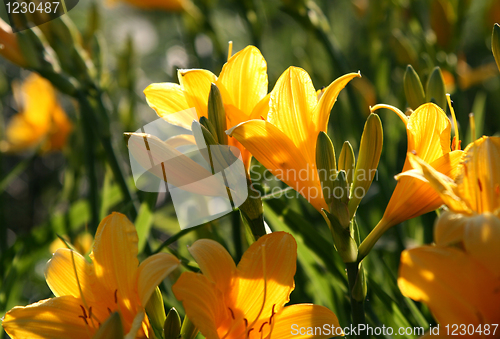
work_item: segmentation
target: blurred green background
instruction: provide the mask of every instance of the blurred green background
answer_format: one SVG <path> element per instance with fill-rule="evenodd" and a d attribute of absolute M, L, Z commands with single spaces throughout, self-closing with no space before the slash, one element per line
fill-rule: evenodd
<path fill-rule="evenodd" d="M 103 52 L 102 86 L 106 94 L 105 104 L 111 112 L 113 145 L 129 175 L 128 152 L 122 134 L 126 131 L 134 131 L 158 117 L 147 105 L 142 91 L 153 82 L 177 82 L 177 68 L 205 68 L 218 75 L 227 57 L 228 41 L 233 41 L 233 54 L 250 44 L 257 46 L 268 63 L 269 92 L 281 73 L 291 65 L 302 67 L 310 74 L 316 88 L 320 89 L 347 72 L 360 71 L 363 78 L 353 80 L 341 94 L 331 113 L 329 132 L 338 154 L 344 140 L 350 141 L 356 153 L 369 107 L 378 103 L 392 104 L 405 112 L 407 105 L 403 85 L 404 72 L 410 63 L 417 72 L 424 86 L 433 68 L 439 65 L 456 110 L 463 149 L 471 140 L 468 114 L 475 114 L 477 135 L 498 135 L 500 124 L 500 80 L 491 49 L 491 33 L 494 22 L 500 22 L 500 2 L 493 0 L 460 1 L 456 0 L 416 1 L 405 0 L 299 1 L 257 0 L 227 1 L 193 0 L 197 10 L 175 12 L 145 10 L 121 3 L 111 7 L 104 3 L 83 0 L 68 14 L 85 37 L 95 35 L 100 39 Z M 11 308 L 52 297 L 43 277 L 45 264 L 51 257 L 51 245 L 58 235 L 64 235 L 76 246 L 78 235 L 87 230 L 92 235 L 98 226 L 92 223 L 88 199 L 91 189 L 83 155 L 89 148 L 78 125 L 78 112 L 72 99 L 60 93 L 59 98 L 75 127 L 63 151 L 40 155 L 33 151 L 16 154 L 0 153 L 0 317 Z M 347 283 L 342 262 L 333 248 L 330 233 L 321 215 L 301 198 L 265 200 L 265 217 L 271 229 L 292 232 L 298 243 L 299 263 L 291 303 L 312 302 L 327 306 L 335 312 L 344 326 L 350 323 Z M 371 326 L 430 326 L 434 321 L 427 308 L 401 296 L 396 284 L 399 256 L 403 249 L 432 241 L 432 230 L 436 213 L 430 213 L 392 228 L 382 237 L 366 260 L 368 287 L 367 317 Z M 139 217 L 134 220 L 106 162 L 106 154 L 100 146 L 95 146 L 95 158 L 101 218 L 111 211 L 125 212 L 135 223 L 140 236 L 141 250 L 145 256 L 180 230 L 170 197 L 136 191 L 140 204 Z M 359 207 L 357 218 L 363 239 L 380 219 L 396 184 L 393 176 L 401 171 L 406 153 L 406 131 L 399 118 L 391 111 L 380 111 L 384 132 L 384 147 L 378 170 L 378 177 Z M 235 212 L 209 224 L 200 226 L 167 247 L 176 254 L 189 258 L 186 245 L 201 237 L 213 238 L 225 244 L 237 260 L 242 251 L 233 242 L 242 237 L 239 214 Z M 13 99 L 12 84 L 27 76 L 27 72 L 2 59 L 0 63 L 0 139 L 4 138 L 5 126 L 18 109 Z M 175 275 L 162 286 L 167 306 L 182 308 L 169 290 Z M 274 180 L 262 180 L 260 187 L 269 189 L 283 184 Z M 0 16 L 5 19 L 5 10 L 2 6 Z M 136 190 L 130 177 L 129 188 Z"/>

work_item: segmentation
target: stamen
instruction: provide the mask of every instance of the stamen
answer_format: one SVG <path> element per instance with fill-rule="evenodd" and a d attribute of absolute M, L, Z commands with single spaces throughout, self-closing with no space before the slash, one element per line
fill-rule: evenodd
<path fill-rule="evenodd" d="M 245 323 L 245 329 L 248 328 L 248 320 L 245 318 L 243 319 Z"/>
<path fill-rule="evenodd" d="M 232 41 L 229 41 L 228 54 L 227 60 L 229 61 L 229 59 L 230 59 L 232 55 L 232 51 L 233 43 Z"/>
<path fill-rule="evenodd" d="M 92 307 L 93 306 L 89 307 L 89 318 L 92 318 Z"/>
<path fill-rule="evenodd" d="M 406 125 L 408 121 L 408 116 L 402 112 L 402 111 L 395 107 L 390 105 L 382 104 L 378 104 L 372 107 L 370 105 L 370 112 L 373 113 L 377 110 L 381 108 L 385 108 L 390 110 L 397 114 L 405 124 Z"/>
<path fill-rule="evenodd" d="M 80 315 L 80 316 L 77 317 L 82 318 L 86 325 L 89 325 L 87 320 L 86 317 Z"/>
<path fill-rule="evenodd" d="M 250 328 L 252 329 L 248 330 L 247 335 L 248 338 L 250 336 L 250 332 L 254 330 L 254 328 Z"/>
<path fill-rule="evenodd" d="M 232 309 L 228 307 L 229 310 L 231 314 L 232 319 L 235 320 L 235 318 L 234 313 Z"/>
<path fill-rule="evenodd" d="M 453 150 L 457 150 L 460 149 L 460 142 L 459 133 L 456 116 L 455 113 L 451 100 L 451 95 L 447 93 L 446 96 L 450 110 L 452 116 L 455 134 L 456 139 L 457 139 Z"/>
<path fill-rule="evenodd" d="M 117 294 L 118 290 L 116 289 L 114 293 L 114 298 L 115 304 L 118 304 L 118 299 Z"/>
<path fill-rule="evenodd" d="M 480 179 L 479 178 L 477 179 L 480 192 L 482 192 L 482 184 Z"/>
<path fill-rule="evenodd" d="M 83 314 L 84 318 L 87 318 L 87 315 L 85 309 L 82 305 L 78 305 L 81 307 Z"/>
<path fill-rule="evenodd" d="M 271 325 L 272 324 L 272 320 L 275 314 L 276 314 L 275 309 L 276 304 L 273 304 L 272 310 L 272 314 L 269 320 L 269 324 Z"/>
<path fill-rule="evenodd" d="M 261 326 L 259 330 L 259 332 L 262 332 L 263 327 L 267 324 L 268 324 L 268 322 L 264 322 Z"/>
<path fill-rule="evenodd" d="M 476 140 L 476 132 L 475 121 L 474 114 L 472 113 L 469 114 L 469 118 L 471 133 L 471 137 L 473 141 Z"/>

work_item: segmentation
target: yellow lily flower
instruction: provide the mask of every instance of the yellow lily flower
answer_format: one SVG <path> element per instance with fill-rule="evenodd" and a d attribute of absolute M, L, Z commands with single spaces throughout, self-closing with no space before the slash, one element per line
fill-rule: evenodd
<path fill-rule="evenodd" d="M 441 108 L 432 103 L 427 103 L 420 106 L 408 117 L 396 108 L 385 105 L 377 105 L 371 109 L 375 110 L 381 108 L 388 108 L 395 111 L 406 125 L 408 143 L 407 152 L 416 154 L 427 162 L 437 171 L 453 178 L 458 175 L 458 166 L 463 154 L 462 150 L 451 150 L 451 122 Z M 360 259 L 366 255 L 381 235 L 389 228 L 408 219 L 414 218 L 434 210 L 443 204 L 443 200 L 435 190 L 429 184 L 411 176 L 397 176 L 398 182 L 382 218 L 367 238 L 363 242 L 360 247 Z M 403 167 L 403 172 L 409 171 L 413 168 L 408 156 Z"/>
<path fill-rule="evenodd" d="M 414 169 L 400 174 L 401 177 L 410 176 L 427 182 L 435 189 L 449 209 L 438 218 L 435 228 L 435 246 L 427 246 L 403 252 L 398 283 L 403 294 L 428 305 L 438 321 L 443 325 L 450 324 L 471 324 L 475 325 L 496 324 L 500 321 L 500 315 L 498 311 L 500 282 L 500 137 L 482 137 L 466 147 L 462 161 L 458 168 L 458 174 L 455 180 L 437 171 L 423 160 L 412 154 L 407 155 Z"/>
<path fill-rule="evenodd" d="M 21 67 L 28 67 L 27 62 L 23 56 L 18 43 L 15 33 L 12 32 L 12 28 L 4 21 L 0 18 L 0 54 L 5 58 L 15 64 Z"/>
<path fill-rule="evenodd" d="M 199 265 L 203 274 L 184 272 L 172 288 L 176 297 L 183 302 L 186 314 L 207 339 L 266 338 L 290 338 L 290 334 L 296 325 L 298 329 L 326 325 L 332 326 L 340 332 L 338 320 L 334 313 L 325 307 L 309 304 L 300 304 L 283 307 L 289 300 L 289 296 L 294 288 L 294 276 L 296 269 L 297 248 L 295 240 L 290 234 L 283 232 L 276 232 L 263 236 L 248 248 L 237 267 L 228 252 L 217 242 L 205 238 L 197 241 L 188 249 Z M 320 338 L 333 336 L 334 332 L 329 335 L 298 335 L 299 338 Z"/>
<path fill-rule="evenodd" d="M 59 104 L 57 100 L 56 93 L 50 82 L 41 77 L 34 72 L 19 86 L 14 86 L 13 90 L 15 99 L 20 107 L 20 112 L 13 116 L 6 128 L 6 139 L 0 143 L 0 150 L 10 152 L 20 152 L 37 147 L 42 142 L 41 151 L 44 152 L 62 149 L 66 142 L 68 136 L 72 129 L 72 124 Z"/>
<path fill-rule="evenodd" d="M 318 134 L 322 131 L 326 133 L 330 112 L 340 92 L 353 78 L 362 76 L 358 73 L 351 73 L 338 78 L 322 91 L 317 93 L 307 72 L 300 68 L 290 66 L 280 77 L 270 95 L 269 110 L 266 120 L 252 120 L 239 124 L 226 132 L 237 140 L 265 167 L 274 175 L 301 194 L 319 211 L 329 208 L 324 199 L 320 181 L 316 168 L 316 145 Z"/>
<path fill-rule="evenodd" d="M 230 57 L 218 77 L 208 70 L 197 69 L 179 70 L 178 75 L 180 85 L 173 83 L 158 83 L 149 85 L 144 91 L 149 106 L 155 110 L 157 114 L 168 122 L 191 130 L 192 117 L 186 115 L 184 120 L 174 113 L 194 107 L 198 117 L 208 117 L 207 108 L 211 83 L 215 83 L 220 90 L 225 109 L 228 128 L 247 120 L 267 117 L 269 97 L 267 95 L 268 88 L 267 67 L 266 61 L 255 46 L 249 46 Z M 251 154 L 240 144 L 232 138 L 228 145 L 239 147 L 245 168 L 248 170 L 251 158 Z"/>
<path fill-rule="evenodd" d="M 23 307 L 15 307 L 6 314 L 2 324 L 6 332 L 13 338 L 53 339 L 82 338 L 91 338 L 111 314 L 116 311 L 120 313 L 126 338 L 149 338 L 153 336 L 144 308 L 156 287 L 163 279 L 179 265 L 178 259 L 168 253 L 159 253 L 148 258 L 139 265 L 137 257 L 138 251 L 138 237 L 134 225 L 121 213 L 113 213 L 101 221 L 95 236 L 95 242 L 91 255 L 92 263 L 87 262 L 83 256 L 69 249 L 58 249 L 46 266 L 45 276 L 47 283 L 56 297 L 48 299 Z"/>

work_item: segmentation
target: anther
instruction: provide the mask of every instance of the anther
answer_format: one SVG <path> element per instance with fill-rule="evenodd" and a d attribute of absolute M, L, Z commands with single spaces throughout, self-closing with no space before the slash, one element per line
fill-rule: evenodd
<path fill-rule="evenodd" d="M 89 325 L 87 321 L 86 317 L 80 315 L 79 317 L 83 319 L 83 321 L 87 324 L 85 325 Z"/>
<path fill-rule="evenodd" d="M 110 315 L 111 313 L 112 315 L 112 312 L 110 308 L 108 307 L 107 309 Z"/>
<path fill-rule="evenodd" d="M 91 318 L 92 316 L 92 306 L 90 306 L 88 312 L 89 310 L 89 314 L 88 318 Z"/>
<path fill-rule="evenodd" d="M 83 313 L 83 317 L 86 318 L 87 318 L 87 315 L 85 309 L 82 305 L 78 305 L 81 307 Z"/>
<path fill-rule="evenodd" d="M 267 324 L 268 324 L 268 322 L 264 322 L 261 326 L 259 330 L 259 332 L 262 332 L 263 327 Z"/>
<path fill-rule="evenodd" d="M 232 319 L 235 320 L 235 318 L 234 313 L 232 309 L 228 307 L 229 310 L 231 314 Z"/>
<path fill-rule="evenodd" d="M 479 177 L 477 180 L 478 182 L 479 189 L 482 193 L 482 185 L 480 180 Z"/>
<path fill-rule="evenodd" d="M 252 329 L 248 330 L 247 334 L 248 338 L 250 336 L 250 332 L 253 330 L 254 330 L 254 328 L 250 328 Z"/>
<path fill-rule="evenodd" d="M 118 304 L 118 299 L 117 294 L 118 290 L 116 289 L 114 293 L 114 299 L 116 304 Z"/>
<path fill-rule="evenodd" d="M 272 320 L 275 314 L 276 314 L 275 309 L 276 304 L 273 304 L 272 310 L 272 314 L 269 320 L 269 325 L 271 325 L 272 324 Z"/>
<path fill-rule="evenodd" d="M 245 328 L 249 327 L 248 326 L 248 320 L 245 318 L 243 319 L 245 323 Z"/>

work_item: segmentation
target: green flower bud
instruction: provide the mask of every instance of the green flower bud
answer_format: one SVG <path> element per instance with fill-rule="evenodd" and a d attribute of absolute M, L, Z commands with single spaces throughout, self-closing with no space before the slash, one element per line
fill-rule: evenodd
<path fill-rule="evenodd" d="M 177 311 L 173 306 L 169 311 L 163 326 L 164 335 L 164 339 L 179 339 L 181 336 L 181 320 L 179 315 Z"/>
<path fill-rule="evenodd" d="M 367 287 L 365 271 L 363 265 L 362 261 L 359 265 L 359 268 L 358 273 L 356 277 L 355 283 L 352 290 L 352 295 L 355 300 L 359 302 L 363 302 L 365 300 L 367 293 Z"/>
<path fill-rule="evenodd" d="M 375 176 L 383 146 L 383 134 L 382 125 L 379 116 L 373 113 L 367 118 L 361 140 L 358 158 L 356 165 L 354 179 L 351 188 L 350 200 L 349 200 L 348 204 L 350 219 L 353 216 L 360 202 L 368 190 Z"/>
<path fill-rule="evenodd" d="M 208 102 L 208 120 L 211 122 L 215 129 L 215 134 L 220 144 L 228 145 L 228 137 L 225 131 L 227 130 L 226 117 L 225 111 L 220 92 L 217 86 L 212 82 Z"/>
<path fill-rule="evenodd" d="M 344 170 L 346 173 L 346 178 L 348 183 L 351 184 L 354 178 L 355 158 L 353 150 L 351 144 L 347 141 L 345 141 L 341 150 L 338 163 L 338 170 Z"/>
<path fill-rule="evenodd" d="M 326 133 L 321 131 L 318 136 L 317 140 L 316 151 L 316 164 L 323 192 L 324 198 L 327 204 L 330 204 L 332 199 L 334 185 L 333 180 L 336 176 L 336 161 L 335 156 L 334 147 L 329 137 Z"/>
<path fill-rule="evenodd" d="M 194 339 L 197 335 L 199 331 L 197 327 L 189 320 L 187 316 L 186 316 L 182 324 L 181 331 L 181 338 L 184 339 Z"/>
<path fill-rule="evenodd" d="M 146 306 L 146 311 L 151 324 L 155 333 L 161 333 L 166 317 L 163 300 L 163 298 L 160 290 L 157 286 L 155 290 L 149 300 Z"/>
<path fill-rule="evenodd" d="M 425 96 L 422 84 L 418 75 L 415 71 L 411 65 L 408 65 L 404 75 L 404 87 L 406 99 L 409 105 L 413 109 L 415 109 L 426 102 L 425 100 Z"/>
<path fill-rule="evenodd" d="M 446 111 L 447 102 L 446 95 L 446 90 L 442 73 L 439 67 L 435 67 L 432 72 L 429 78 L 427 83 L 426 98 L 426 102 L 435 102 L 442 110 Z"/>
<path fill-rule="evenodd" d="M 500 25 L 497 23 L 494 24 L 492 35 L 492 51 L 497 64 L 498 69 L 500 70 Z"/>
<path fill-rule="evenodd" d="M 93 339 L 123 339 L 124 335 L 122 322 L 120 316 L 118 312 L 113 312 L 108 318 L 100 327 L 93 337 Z"/>

